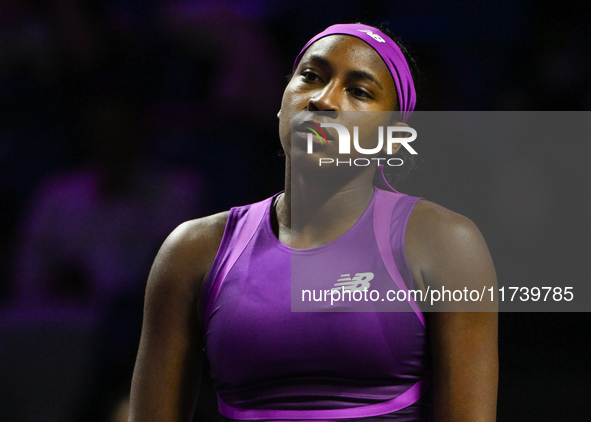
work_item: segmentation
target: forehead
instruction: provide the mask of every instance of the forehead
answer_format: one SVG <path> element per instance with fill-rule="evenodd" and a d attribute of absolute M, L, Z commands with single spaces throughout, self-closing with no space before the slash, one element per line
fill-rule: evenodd
<path fill-rule="evenodd" d="M 348 35 L 337 34 L 321 38 L 308 47 L 301 59 L 300 64 L 311 60 L 315 57 L 319 57 L 329 61 L 333 67 L 346 67 L 352 69 L 356 69 L 370 71 L 376 75 L 392 81 L 392 76 L 388 68 L 378 53 L 368 44 L 359 38 Z"/>

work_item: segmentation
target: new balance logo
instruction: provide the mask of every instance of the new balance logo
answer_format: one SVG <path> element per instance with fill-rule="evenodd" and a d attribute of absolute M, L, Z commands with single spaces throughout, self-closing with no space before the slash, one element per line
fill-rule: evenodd
<path fill-rule="evenodd" d="M 343 289 L 352 291 L 369 289 L 370 285 L 370 281 L 374 278 L 374 274 L 371 272 L 367 272 L 363 273 L 357 273 L 352 277 L 348 274 L 342 274 L 335 284 L 332 290 L 339 290 Z"/>
<path fill-rule="evenodd" d="M 379 42 L 384 43 L 385 41 L 382 37 L 376 34 L 375 34 L 370 30 L 358 29 L 358 31 L 366 33 L 370 36 L 375 40 Z"/>

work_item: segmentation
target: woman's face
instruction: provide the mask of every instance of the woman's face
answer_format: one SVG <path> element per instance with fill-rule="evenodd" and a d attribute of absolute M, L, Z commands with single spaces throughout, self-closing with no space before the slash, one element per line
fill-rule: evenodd
<path fill-rule="evenodd" d="M 373 111 L 392 111 L 398 109 L 397 93 L 393 79 L 388 68 L 376 51 L 362 40 L 348 35 L 331 35 L 318 40 L 307 49 L 284 92 L 280 115 L 280 136 L 283 147 L 289 159 L 291 153 L 291 140 L 292 128 L 299 124 L 298 120 L 315 120 L 313 112 L 322 111 L 336 119 L 338 115 L 357 116 L 382 116 L 388 113 L 361 113 Z M 371 135 L 373 146 L 376 146 L 376 139 Z M 338 113 L 355 111 L 360 113 Z M 375 121 L 374 127 L 380 122 Z M 327 133 L 330 141 L 331 135 Z"/>

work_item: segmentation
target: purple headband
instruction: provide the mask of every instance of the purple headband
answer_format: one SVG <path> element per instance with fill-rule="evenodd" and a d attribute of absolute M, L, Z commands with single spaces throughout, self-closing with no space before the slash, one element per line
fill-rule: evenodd
<path fill-rule="evenodd" d="M 399 47 L 393 40 L 378 29 L 371 26 L 360 24 L 339 24 L 331 26 L 308 41 L 296 58 L 293 69 L 295 71 L 304 53 L 310 45 L 319 39 L 330 35 L 341 34 L 354 36 L 364 41 L 372 47 L 381 57 L 389 69 L 395 83 L 398 95 L 398 99 L 401 112 L 401 120 L 405 123 L 414 110 L 416 103 L 416 93 L 414 84 L 408 64 L 402 52 Z"/>

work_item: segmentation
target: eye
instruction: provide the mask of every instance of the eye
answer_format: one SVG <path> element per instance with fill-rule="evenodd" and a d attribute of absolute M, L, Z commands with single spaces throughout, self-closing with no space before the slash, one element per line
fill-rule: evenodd
<path fill-rule="evenodd" d="M 309 70 L 304 70 L 301 74 L 302 79 L 307 82 L 316 82 L 321 80 L 319 76 L 315 73 Z"/>
<path fill-rule="evenodd" d="M 370 99 L 372 98 L 370 94 L 366 91 L 364 89 L 358 88 L 352 88 L 348 90 L 353 96 L 364 99 Z"/>

